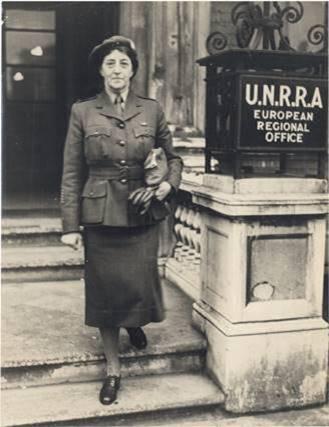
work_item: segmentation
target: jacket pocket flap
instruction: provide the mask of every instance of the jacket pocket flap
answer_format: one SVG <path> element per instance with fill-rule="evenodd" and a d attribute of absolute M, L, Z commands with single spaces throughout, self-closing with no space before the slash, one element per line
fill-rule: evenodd
<path fill-rule="evenodd" d="M 106 128 L 102 127 L 97 127 L 93 128 L 88 128 L 85 133 L 85 136 L 86 138 L 92 136 L 104 135 L 109 136 L 111 135 L 111 129 Z"/>
<path fill-rule="evenodd" d="M 155 137 L 155 129 L 151 127 L 146 127 L 143 126 L 134 128 L 134 133 L 136 137 L 143 136 L 150 136 Z"/>
<path fill-rule="evenodd" d="M 94 198 L 105 197 L 107 192 L 106 187 L 106 182 L 87 182 L 84 188 L 82 193 L 82 197 L 89 198 Z"/>

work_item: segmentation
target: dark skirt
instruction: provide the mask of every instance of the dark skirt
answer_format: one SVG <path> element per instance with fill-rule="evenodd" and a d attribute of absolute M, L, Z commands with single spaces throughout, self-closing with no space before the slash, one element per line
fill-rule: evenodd
<path fill-rule="evenodd" d="M 121 227 L 85 227 L 84 237 L 85 251 L 85 323 L 90 326 L 97 327 L 110 327 L 114 326 L 127 327 L 135 327 L 144 325 L 150 322 L 158 322 L 164 319 L 163 301 L 157 262 L 159 227 L 157 224 L 148 226 L 127 228 Z"/>

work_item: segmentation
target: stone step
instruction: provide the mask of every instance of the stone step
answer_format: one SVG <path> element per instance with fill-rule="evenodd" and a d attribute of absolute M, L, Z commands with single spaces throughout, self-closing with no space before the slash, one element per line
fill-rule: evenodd
<path fill-rule="evenodd" d="M 54 280 L 71 280 L 83 278 L 83 255 L 82 251 L 75 251 L 67 246 L 62 245 L 60 246 L 34 247 L 25 246 L 19 247 L 5 247 L 2 251 L 2 283 L 47 281 Z"/>
<path fill-rule="evenodd" d="M 29 283 L 9 284 L 2 288 L 2 317 L 3 333 L 2 356 L 2 389 L 70 382 L 91 381 L 103 378 L 105 365 L 101 340 L 97 329 L 84 326 L 84 301 L 83 282 L 67 282 Z M 145 326 L 149 344 L 145 350 L 138 351 L 131 347 L 127 333 L 122 328 L 120 339 L 120 351 L 123 376 L 200 371 L 204 368 L 206 341 L 191 325 L 192 301 L 176 288 L 163 281 L 164 298 L 166 309 L 166 321 Z"/>
<path fill-rule="evenodd" d="M 220 405 L 224 402 L 224 397 L 220 389 L 205 376 L 198 374 L 187 373 L 135 377 L 123 379 L 117 400 L 114 404 L 107 406 L 101 405 L 98 400 L 98 396 L 101 382 L 93 382 L 57 385 L 24 389 L 6 390 L 1 393 L 2 407 L 2 427 L 36 425 L 44 423 L 48 425 L 79 425 L 79 420 L 89 424 L 93 421 L 107 418 L 109 422 L 114 418 L 119 418 L 124 424 L 124 418 L 137 414 L 152 414 L 170 410 L 174 413 L 183 408 L 198 408 L 202 409 Z"/>
<path fill-rule="evenodd" d="M 31 217 L 27 215 L 16 217 L 16 216 L 4 218 L 2 221 L 2 241 L 3 247 L 24 246 L 53 246 L 61 245 L 60 238 L 62 230 L 60 218 L 58 216 L 38 217 Z"/>
<path fill-rule="evenodd" d="M 329 412 L 329 405 L 327 404 L 318 407 L 307 407 L 304 409 L 290 410 L 286 410 L 275 412 L 258 413 L 249 415 L 243 414 L 244 415 L 230 413 L 224 410 L 222 405 L 218 405 L 205 407 L 185 408 L 173 411 L 164 411 L 149 413 L 134 414 L 124 417 L 115 417 L 111 418 L 111 427 L 152 427 L 247 427 L 292 426 L 328 426 Z M 94 421 L 88 420 L 87 423 L 88 427 L 109 427 L 109 420 L 105 418 L 101 418 Z M 86 426 L 86 423 L 80 422 L 76 422 L 73 427 Z M 67 422 L 60 425 L 69 425 Z"/>
<path fill-rule="evenodd" d="M 2 250 L 2 283 L 37 282 L 76 280 L 83 279 L 83 271 L 84 259 L 83 250 L 76 251 L 62 244 L 58 246 L 44 246 L 39 247 L 29 246 L 22 246 L 4 247 Z M 163 257 L 158 259 L 158 264 L 160 275 L 164 275 L 164 262 L 167 260 Z"/>

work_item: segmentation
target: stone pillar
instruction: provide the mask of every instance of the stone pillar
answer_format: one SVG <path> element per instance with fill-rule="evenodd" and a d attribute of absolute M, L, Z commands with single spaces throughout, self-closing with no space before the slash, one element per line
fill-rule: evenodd
<path fill-rule="evenodd" d="M 202 250 L 201 269 L 202 288 L 200 301 L 194 303 L 193 322 L 205 334 L 208 341 L 207 368 L 226 395 L 226 410 L 239 413 L 272 410 L 316 404 L 326 401 L 328 359 L 328 325 L 322 318 L 325 235 L 325 217 L 327 210 L 327 182 L 319 179 L 287 178 L 256 178 L 235 180 L 228 176 L 205 174 L 202 187 L 193 192 L 193 202 L 207 208 L 202 210 L 201 246 Z"/>

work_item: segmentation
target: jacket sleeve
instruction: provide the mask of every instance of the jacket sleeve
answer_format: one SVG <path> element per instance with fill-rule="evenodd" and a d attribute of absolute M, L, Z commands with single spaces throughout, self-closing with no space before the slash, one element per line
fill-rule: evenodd
<path fill-rule="evenodd" d="M 169 169 L 167 180 L 171 185 L 174 190 L 177 191 L 180 185 L 183 166 L 183 162 L 181 158 L 175 151 L 172 144 L 172 138 L 171 133 L 169 129 L 163 112 L 159 104 L 157 104 L 157 122 L 156 145 L 158 147 L 162 147 L 166 155 Z"/>
<path fill-rule="evenodd" d="M 75 103 L 72 107 L 67 135 L 65 145 L 64 152 L 63 171 L 61 189 L 61 207 L 63 232 L 66 233 L 79 231 L 80 213 L 80 200 L 86 167 L 83 149 L 83 138 L 84 134 L 82 124 L 77 110 L 77 106 Z"/>

